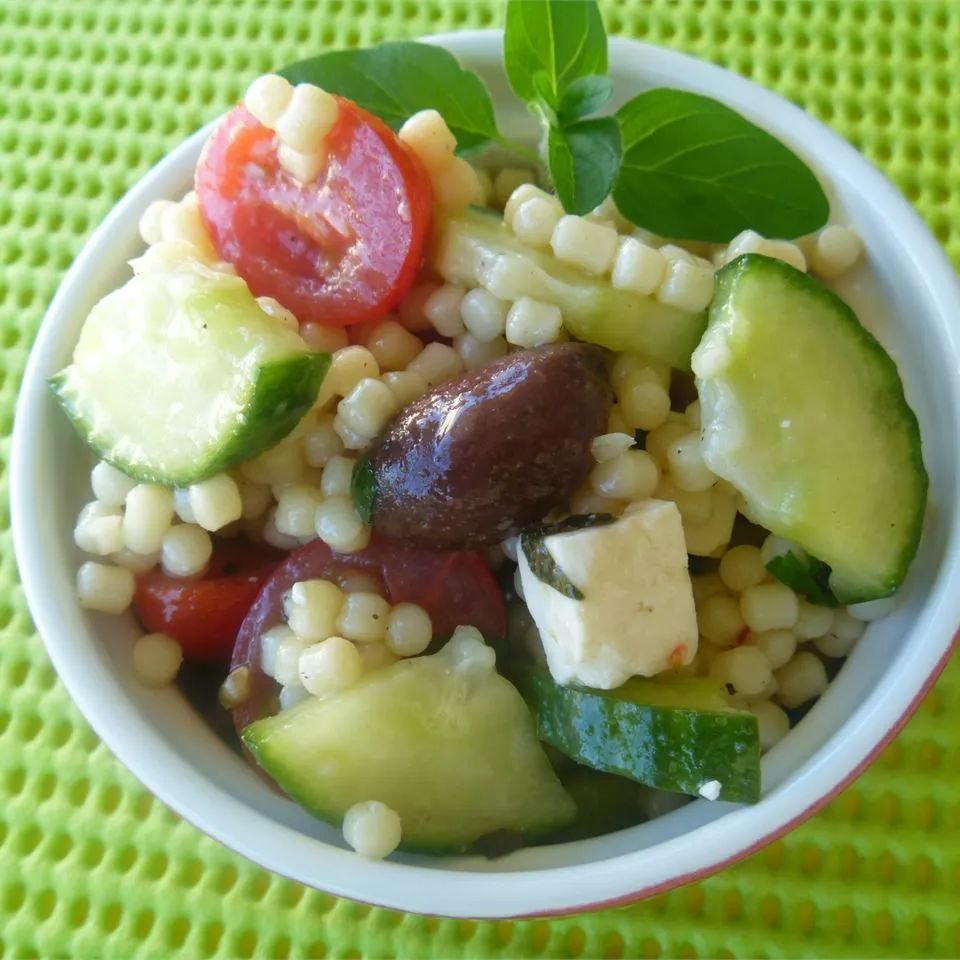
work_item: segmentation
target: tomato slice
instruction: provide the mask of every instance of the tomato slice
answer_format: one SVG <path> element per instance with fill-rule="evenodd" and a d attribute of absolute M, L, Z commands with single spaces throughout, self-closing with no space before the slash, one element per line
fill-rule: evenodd
<path fill-rule="evenodd" d="M 326 140 L 328 163 L 314 182 L 303 185 L 278 165 L 276 137 L 241 105 L 233 109 L 219 125 L 205 147 L 196 171 L 196 186 L 201 212 L 220 257 L 234 265 L 255 295 L 273 296 L 303 321 L 342 326 L 367 321 L 386 314 L 409 290 L 420 266 L 432 218 L 432 193 L 427 175 L 417 159 L 386 124 L 348 100 L 338 97 L 339 115 Z"/>
<path fill-rule="evenodd" d="M 271 548 L 241 540 L 217 540 L 208 571 L 202 579 L 186 580 L 169 576 L 157 568 L 137 577 L 133 608 L 144 626 L 149 632 L 163 632 L 175 638 L 180 644 L 187 660 L 227 663 L 241 625 L 264 583 L 274 571 L 282 555 Z"/>
<path fill-rule="evenodd" d="M 322 541 L 316 540 L 291 553 L 265 584 L 240 629 L 230 668 L 250 667 L 250 695 L 234 711 L 235 725 L 239 731 L 271 709 L 277 685 L 260 670 L 259 638 L 266 630 L 282 622 L 283 597 L 297 581 L 315 578 L 330 578 L 358 569 L 382 579 L 391 603 L 410 602 L 419 604 L 430 614 L 436 638 L 449 636 L 459 624 L 473 625 L 488 637 L 505 637 L 507 628 L 506 609 L 501 591 L 481 554 L 473 552 L 442 552 L 407 546 L 374 536 L 366 550 L 350 555 L 334 554 Z"/>

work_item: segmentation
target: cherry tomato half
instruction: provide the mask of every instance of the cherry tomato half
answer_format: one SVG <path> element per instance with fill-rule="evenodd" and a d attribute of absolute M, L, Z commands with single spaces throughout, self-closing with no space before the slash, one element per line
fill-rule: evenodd
<path fill-rule="evenodd" d="M 175 638 L 180 644 L 187 660 L 227 663 L 241 625 L 264 583 L 274 571 L 282 555 L 271 548 L 241 540 L 217 540 L 207 573 L 202 579 L 188 580 L 169 576 L 157 568 L 137 577 L 133 608 L 144 626 L 149 632 L 163 632 Z"/>
<path fill-rule="evenodd" d="M 488 637 L 504 637 L 507 629 L 506 610 L 500 589 L 482 556 L 474 552 L 440 552 L 402 545 L 375 536 L 367 548 L 355 554 L 346 555 L 334 554 L 322 541 L 316 540 L 291 553 L 266 583 L 240 629 L 230 667 L 247 666 L 251 668 L 250 695 L 233 713 L 236 726 L 239 731 L 271 709 L 277 685 L 260 670 L 259 638 L 270 628 L 282 622 L 283 597 L 296 582 L 315 578 L 334 578 L 358 569 L 381 580 L 391 603 L 410 602 L 420 604 L 431 616 L 435 638 L 448 636 L 461 624 L 476 626 Z"/>
<path fill-rule="evenodd" d="M 311 321 L 329 325 L 349 325 L 380 317 L 396 305 L 410 288 L 420 266 L 432 218 L 432 195 L 428 177 L 419 162 L 387 125 L 349 100 L 338 98 L 339 115 L 326 140 L 327 164 L 314 182 L 302 184 L 278 165 L 276 137 L 241 105 L 231 110 L 205 146 L 196 171 L 196 187 L 201 213 L 220 257 L 233 264 L 256 296 L 273 296 L 304 322 Z"/>

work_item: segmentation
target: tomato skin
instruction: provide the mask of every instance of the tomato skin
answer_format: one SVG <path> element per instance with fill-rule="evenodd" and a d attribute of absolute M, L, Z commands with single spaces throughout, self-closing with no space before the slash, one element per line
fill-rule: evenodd
<path fill-rule="evenodd" d="M 240 627 L 261 588 L 277 566 L 280 554 L 270 548 L 244 541 L 222 540 L 216 543 L 209 569 L 203 579 L 189 580 L 169 576 L 158 568 L 137 577 L 134 604 L 135 611 L 147 631 L 167 633 L 179 642 L 187 660 L 221 663 L 228 663 Z"/>
<path fill-rule="evenodd" d="M 380 577 L 391 603 L 409 602 L 421 604 L 431 616 L 435 638 L 449 636 L 459 624 L 474 625 L 489 637 L 504 637 L 507 630 L 506 610 L 501 591 L 481 554 L 472 552 L 441 552 L 406 546 L 375 535 L 368 547 L 356 554 L 336 555 L 320 540 L 313 541 L 290 554 L 265 584 L 239 630 L 230 668 L 250 667 L 250 695 L 234 711 L 234 721 L 238 732 L 273 708 L 276 684 L 260 670 L 259 639 L 266 630 L 282 622 L 283 597 L 296 582 L 307 579 L 335 576 L 357 570 Z"/>
<path fill-rule="evenodd" d="M 220 257 L 233 264 L 256 296 L 273 296 L 301 320 L 336 326 L 364 322 L 387 314 L 410 289 L 419 269 L 432 219 L 432 195 L 429 180 L 418 159 L 402 144 L 388 126 L 347 99 L 338 97 L 339 115 L 326 140 L 327 164 L 314 183 L 301 184 L 278 165 L 276 137 L 241 105 L 231 111 L 208 140 L 196 170 L 196 186 L 201 213 Z"/>

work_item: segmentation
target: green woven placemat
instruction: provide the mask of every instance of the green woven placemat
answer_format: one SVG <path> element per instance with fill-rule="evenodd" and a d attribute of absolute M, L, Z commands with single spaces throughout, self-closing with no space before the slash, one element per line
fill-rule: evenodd
<path fill-rule="evenodd" d="M 0 501 L 0 957 L 88 957 L 569 957 L 960 956 L 960 662 L 953 663 L 910 725 L 871 770 L 813 820 L 745 862 L 712 878 L 634 906 L 559 920 L 481 923 L 423 918 L 339 900 L 262 871 L 179 820 L 139 785 L 100 744 L 61 688 L 34 633 L 16 576 L 3 476 Z M 498 5 L 479 2 L 371 2 L 360 0 L 0 0 L 0 456 L 6 461 L 16 393 L 32 337 L 61 276 L 92 229 L 126 188 L 186 135 L 231 104 L 253 75 L 331 45 L 354 45 L 425 32 L 496 25 L 502 17 Z M 895 180 L 960 264 L 960 4 L 956 0 L 836 2 L 789 0 L 615 0 L 604 5 L 608 30 L 693 52 L 780 91 L 838 130 Z"/>

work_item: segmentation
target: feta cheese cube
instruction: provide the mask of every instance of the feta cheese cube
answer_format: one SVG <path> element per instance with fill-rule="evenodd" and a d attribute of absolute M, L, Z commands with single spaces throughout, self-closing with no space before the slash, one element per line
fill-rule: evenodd
<path fill-rule="evenodd" d="M 582 600 L 571 599 L 535 576 L 522 549 L 518 553 L 520 576 L 527 605 L 540 633 L 552 677 L 561 684 L 577 683 L 600 689 L 613 689 L 635 675 L 648 676 L 689 663 L 697 653 L 698 629 L 681 517 L 675 503 L 649 499 L 613 523 L 545 537 L 544 544 L 562 574 L 584 595 Z"/>

